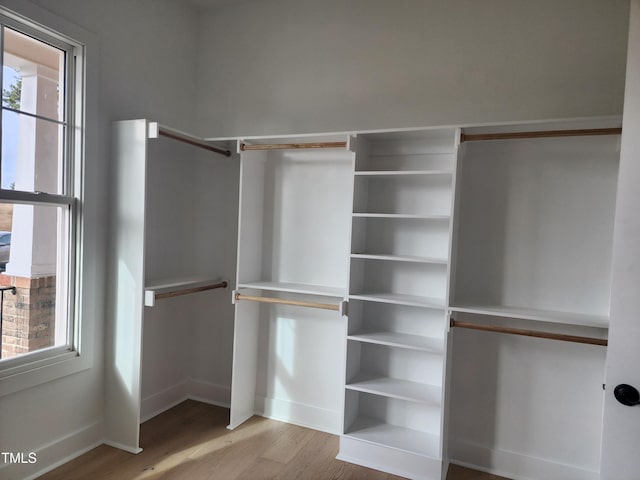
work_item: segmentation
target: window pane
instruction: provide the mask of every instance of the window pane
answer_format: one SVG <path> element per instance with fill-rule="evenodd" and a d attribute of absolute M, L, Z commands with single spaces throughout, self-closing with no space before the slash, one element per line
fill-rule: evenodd
<path fill-rule="evenodd" d="M 63 194 L 63 174 L 64 126 L 60 123 L 64 120 L 65 52 L 40 41 L 5 27 L 3 38 L 3 81 L 2 150 L 0 188 Z"/>
<path fill-rule="evenodd" d="M 3 189 L 12 189 L 29 192 L 41 192 L 57 194 L 63 194 L 63 143 L 64 127 L 58 124 L 5 110 L 2 113 L 2 142 L 1 185 Z"/>
<path fill-rule="evenodd" d="M 68 281 L 67 277 L 68 267 L 69 209 L 64 207 L 23 205 L 0 203 L 0 240 L 10 235 L 10 243 L 0 242 L 0 270 L 4 270 L 0 275 L 0 296 L 2 340 L 2 351 L 0 361 L 51 347 L 69 345 L 69 327 L 67 317 Z M 10 287 L 16 287 L 15 295 Z"/>
<path fill-rule="evenodd" d="M 9 81 L 3 81 L 3 106 L 23 111 L 59 121 L 64 121 L 64 96 L 65 52 L 38 40 L 5 27 L 3 39 L 3 49 L 4 67 L 9 67 Z"/>

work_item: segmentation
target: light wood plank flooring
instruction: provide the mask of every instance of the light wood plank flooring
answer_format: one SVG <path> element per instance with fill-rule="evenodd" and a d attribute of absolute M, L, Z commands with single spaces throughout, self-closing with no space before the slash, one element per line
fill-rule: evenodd
<path fill-rule="evenodd" d="M 193 401 L 187 401 L 144 423 L 141 428 L 142 453 L 134 455 L 103 445 L 40 477 L 41 480 L 213 480 L 266 479 L 391 480 L 401 478 L 395 476 L 336 460 L 338 449 L 338 437 L 321 432 L 259 417 L 254 417 L 233 431 L 226 430 L 229 410 Z M 505 479 L 452 465 L 447 480 L 501 480 Z"/>

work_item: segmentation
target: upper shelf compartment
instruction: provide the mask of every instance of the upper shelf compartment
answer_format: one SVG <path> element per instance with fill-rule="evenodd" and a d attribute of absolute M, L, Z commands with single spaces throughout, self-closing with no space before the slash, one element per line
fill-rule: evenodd
<path fill-rule="evenodd" d="M 358 135 L 357 140 L 356 175 L 378 175 L 435 174 L 452 174 L 455 163 L 456 129 L 446 129 L 444 130 L 428 130 Z"/>
<path fill-rule="evenodd" d="M 452 190 L 452 175 L 427 176 L 423 175 L 415 176 L 357 176 L 355 182 L 354 213 L 359 214 L 402 214 L 430 216 L 446 216 L 451 214 Z"/>
<path fill-rule="evenodd" d="M 451 215 L 453 183 L 453 176 L 456 160 L 456 130 L 435 130 L 433 131 L 399 132 L 361 135 L 356 138 L 356 145 L 354 206 L 353 211 L 355 216 L 370 215 L 399 216 L 415 216 L 427 218 L 441 218 Z"/>
<path fill-rule="evenodd" d="M 254 139 L 241 141 L 241 176 L 238 266 L 238 285 L 253 286 L 260 285 L 286 292 L 295 293 L 302 289 L 306 293 L 323 295 L 327 290 L 338 296 L 346 294 L 350 251 L 349 238 L 351 219 L 350 215 L 353 187 L 353 153 L 345 147 L 349 141 L 346 135 L 339 136 Z M 249 144 L 265 147 L 261 150 L 247 150 Z M 312 144 L 311 148 L 298 147 Z M 331 147 L 314 147 L 319 144 Z"/>
<path fill-rule="evenodd" d="M 456 240 L 457 247 L 452 306 L 460 311 L 560 323 L 606 327 L 609 310 L 610 277 L 614 214 L 619 154 L 619 135 L 591 135 L 542 138 L 510 138 L 488 141 L 465 141 L 462 145 L 458 171 L 460 186 Z"/>

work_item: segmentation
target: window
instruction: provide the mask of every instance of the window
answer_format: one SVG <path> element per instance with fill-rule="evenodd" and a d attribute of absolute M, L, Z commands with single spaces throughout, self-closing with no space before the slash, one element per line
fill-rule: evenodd
<path fill-rule="evenodd" d="M 81 94 L 82 77 L 79 59 L 82 47 L 69 39 L 0 9 L 0 77 L 2 85 L 2 114 L 0 134 L 0 326 L 2 345 L 0 360 L 0 378 L 39 366 L 52 360 L 77 355 L 78 346 L 75 292 L 77 241 L 79 219 L 81 130 L 78 126 L 82 116 Z"/>

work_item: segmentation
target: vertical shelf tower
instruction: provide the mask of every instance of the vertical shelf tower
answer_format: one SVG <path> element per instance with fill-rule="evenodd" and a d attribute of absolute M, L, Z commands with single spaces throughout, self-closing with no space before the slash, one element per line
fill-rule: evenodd
<path fill-rule="evenodd" d="M 358 135 L 356 139 L 347 350 L 345 381 L 344 427 L 338 459 L 412 478 L 441 479 L 445 463 L 445 414 L 447 336 L 452 216 L 459 131 L 455 129 Z"/>

